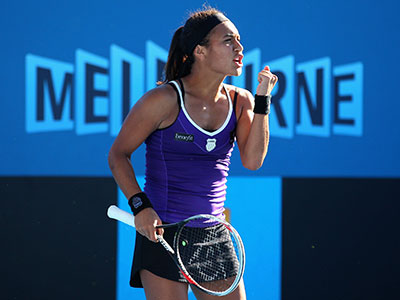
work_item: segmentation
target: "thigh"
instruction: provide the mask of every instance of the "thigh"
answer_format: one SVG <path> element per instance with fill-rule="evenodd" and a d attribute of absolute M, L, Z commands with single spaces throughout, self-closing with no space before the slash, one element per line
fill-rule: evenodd
<path fill-rule="evenodd" d="M 140 273 L 141 280 L 145 291 L 146 299 L 149 300 L 188 300 L 188 285 L 185 283 L 174 281 L 160 277 L 154 274 L 147 270 L 143 269 Z"/>
<path fill-rule="evenodd" d="M 231 293 L 225 296 L 219 297 L 221 296 L 215 296 L 209 295 L 193 287 L 192 290 L 198 300 L 246 300 L 246 296 L 244 284 L 243 279 L 242 279 L 237 288 Z"/>
<path fill-rule="evenodd" d="M 175 263 L 171 258 L 168 253 L 160 243 L 155 243 L 150 241 L 145 237 L 138 233 L 136 233 L 135 251 L 132 266 L 130 285 L 133 287 L 144 287 L 141 281 L 140 270 L 147 270 L 160 277 L 174 281 L 186 283 L 186 280 L 179 270 Z M 164 234 L 164 238 L 171 246 L 173 243 L 174 235 L 175 231 L 165 229 Z"/>

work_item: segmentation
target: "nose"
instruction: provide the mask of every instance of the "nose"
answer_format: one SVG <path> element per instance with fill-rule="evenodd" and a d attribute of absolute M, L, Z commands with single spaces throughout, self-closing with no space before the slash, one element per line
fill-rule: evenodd
<path fill-rule="evenodd" d="M 244 48 L 238 39 L 237 41 L 236 39 L 235 51 L 237 52 L 241 52 L 245 49 Z"/>

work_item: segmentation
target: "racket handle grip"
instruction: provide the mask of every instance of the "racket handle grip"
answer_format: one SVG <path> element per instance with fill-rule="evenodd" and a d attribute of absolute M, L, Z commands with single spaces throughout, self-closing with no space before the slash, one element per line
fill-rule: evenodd
<path fill-rule="evenodd" d="M 107 213 L 108 217 L 122 222 L 130 226 L 135 227 L 134 222 L 134 218 L 133 214 L 127 212 L 121 209 L 114 205 L 112 205 L 108 208 Z"/>
<path fill-rule="evenodd" d="M 112 205 L 108 208 L 107 213 L 108 217 L 122 222 L 130 226 L 135 227 L 134 222 L 134 218 L 133 214 L 127 212 L 121 209 L 114 205 Z M 175 252 L 172 248 L 164 239 L 161 235 L 156 235 L 157 239 L 162 245 L 166 250 L 172 254 L 175 254 Z"/>

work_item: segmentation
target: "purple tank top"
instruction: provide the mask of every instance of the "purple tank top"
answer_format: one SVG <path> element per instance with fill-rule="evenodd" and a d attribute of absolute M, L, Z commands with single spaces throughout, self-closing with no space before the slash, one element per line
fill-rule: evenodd
<path fill-rule="evenodd" d="M 179 95 L 180 107 L 179 115 L 174 123 L 166 128 L 154 131 L 146 140 L 146 173 L 144 190 L 153 204 L 155 210 L 163 221 L 169 223 L 177 222 L 196 214 L 204 213 L 222 217 L 223 215 L 226 192 L 226 183 L 229 169 L 231 153 L 234 146 L 234 134 L 237 121 L 229 94 L 224 86 L 225 91 L 228 96 L 229 110 L 227 117 L 223 125 L 215 131 L 211 132 L 205 130 L 196 124 L 190 117 L 185 108 L 181 89 L 176 82 L 172 81 Z"/>

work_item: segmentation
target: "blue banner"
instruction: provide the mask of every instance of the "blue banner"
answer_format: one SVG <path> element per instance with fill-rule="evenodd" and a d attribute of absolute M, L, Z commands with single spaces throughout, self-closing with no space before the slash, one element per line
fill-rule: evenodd
<path fill-rule="evenodd" d="M 106 160 L 108 151 L 128 111 L 145 91 L 155 87 L 162 74 L 172 34 L 186 19 L 188 11 L 200 8 L 202 1 L 192 1 L 184 5 L 179 1 L 164 3 L 98 1 L 84 4 L 78 1 L 55 2 L 43 1 L 6 2 L 1 4 L 2 56 L 4 62 L 0 74 L 3 89 L 0 114 L 2 145 L 0 154 L 3 159 L 0 170 L 0 175 L 110 175 Z M 400 27 L 400 22 L 395 13 L 400 6 L 394 1 L 347 1 L 323 2 L 315 0 L 309 1 L 245 2 L 231 0 L 227 3 L 211 1 L 234 22 L 240 33 L 245 50 L 243 73 L 239 78 L 227 78 L 227 82 L 255 91 L 257 84 L 257 73 L 267 63 L 280 78 L 274 92 L 272 111 L 270 116 L 271 136 L 269 152 L 264 165 L 255 175 L 260 176 L 331 176 L 392 177 L 400 175 L 400 161 L 396 155 L 400 153 L 399 126 L 394 113 L 400 109 L 396 94 L 399 39 L 396 29 Z M 239 156 L 235 152 L 230 174 L 243 175 L 253 174 L 241 167 Z M 143 147 L 133 156 L 137 174 L 144 174 Z"/>

